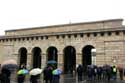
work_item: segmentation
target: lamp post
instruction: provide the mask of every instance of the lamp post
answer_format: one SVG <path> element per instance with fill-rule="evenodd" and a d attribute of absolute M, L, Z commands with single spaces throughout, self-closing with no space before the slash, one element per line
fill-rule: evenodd
<path fill-rule="evenodd" d="M 94 48 L 95 49 L 91 49 L 92 57 L 92 64 L 96 65 L 96 49 Z"/>

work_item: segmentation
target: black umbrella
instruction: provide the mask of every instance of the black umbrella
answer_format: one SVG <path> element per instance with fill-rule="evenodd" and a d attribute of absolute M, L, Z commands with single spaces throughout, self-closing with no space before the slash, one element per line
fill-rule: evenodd
<path fill-rule="evenodd" d="M 6 64 L 2 66 L 2 69 L 5 69 L 11 71 L 11 72 L 16 70 L 17 68 L 18 70 L 18 66 L 15 64 Z"/>
<path fill-rule="evenodd" d="M 54 60 L 50 60 L 46 63 L 49 64 L 55 64 L 58 63 Z"/>

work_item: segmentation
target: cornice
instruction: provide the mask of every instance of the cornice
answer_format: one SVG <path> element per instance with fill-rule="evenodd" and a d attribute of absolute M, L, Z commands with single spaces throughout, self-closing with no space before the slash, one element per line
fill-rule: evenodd
<path fill-rule="evenodd" d="M 75 34 L 79 34 L 84 33 L 82 34 L 89 33 L 96 33 L 107 32 L 120 31 L 125 31 L 125 27 L 118 27 L 116 28 L 111 28 L 97 29 L 86 30 L 74 31 L 69 31 L 63 32 L 49 33 L 41 33 L 33 34 L 25 35 L 21 35 L 7 36 L 0 36 L 0 39 L 15 38 L 19 38 L 32 37 L 46 36 L 50 36 L 63 35 Z"/>

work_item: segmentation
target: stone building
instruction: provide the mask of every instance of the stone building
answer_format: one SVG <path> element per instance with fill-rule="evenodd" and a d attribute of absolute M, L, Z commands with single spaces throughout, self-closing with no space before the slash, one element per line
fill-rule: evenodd
<path fill-rule="evenodd" d="M 46 66 L 47 61 L 52 60 L 58 61 L 57 62 L 57 66 L 63 69 L 66 73 L 75 68 L 77 64 L 81 64 L 85 67 L 88 65 L 92 64 L 101 65 L 106 64 L 117 65 L 122 64 L 120 65 L 125 65 L 125 27 L 122 23 L 124 19 L 112 19 L 108 20 L 98 21 L 93 22 L 75 23 L 59 25 L 48 26 L 40 27 L 29 28 L 12 30 L 7 30 L 5 31 L 5 35 L 0 37 L 0 62 L 1 62 L 7 59 L 16 59 L 19 65 L 24 64 L 26 64 L 27 69 L 28 68 L 34 68 L 38 67 L 42 68 Z"/>

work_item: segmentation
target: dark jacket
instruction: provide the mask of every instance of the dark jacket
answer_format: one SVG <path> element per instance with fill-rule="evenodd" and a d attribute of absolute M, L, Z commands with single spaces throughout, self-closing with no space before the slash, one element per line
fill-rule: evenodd
<path fill-rule="evenodd" d="M 45 68 L 43 72 L 44 76 L 44 80 L 52 80 L 53 75 L 52 74 L 52 69 L 46 68 Z"/>
<path fill-rule="evenodd" d="M 6 69 L 2 69 L 1 72 L 0 77 L 1 83 L 10 83 L 10 76 L 11 72 L 10 71 Z"/>
<path fill-rule="evenodd" d="M 10 83 L 10 81 L 6 73 L 1 73 L 0 76 L 0 80 L 1 82 L 0 83 Z"/>
<path fill-rule="evenodd" d="M 18 79 L 18 83 L 24 83 L 25 77 L 25 75 L 21 75 L 23 74 L 19 75 L 18 74 L 17 81 Z"/>
<path fill-rule="evenodd" d="M 52 79 L 53 82 L 51 83 L 59 83 L 60 75 L 53 75 L 53 81 Z"/>
<path fill-rule="evenodd" d="M 37 79 L 38 81 L 38 75 L 32 76 L 34 75 L 31 75 L 30 80 L 31 83 L 38 83 Z"/>
<path fill-rule="evenodd" d="M 82 66 L 78 66 L 77 70 L 78 76 L 82 76 L 83 74 L 83 70 Z"/>

